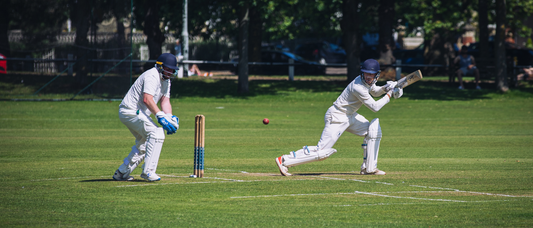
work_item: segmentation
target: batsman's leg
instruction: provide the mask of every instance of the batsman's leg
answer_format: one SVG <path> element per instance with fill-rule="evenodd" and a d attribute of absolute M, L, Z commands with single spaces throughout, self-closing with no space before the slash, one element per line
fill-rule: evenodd
<path fill-rule="evenodd" d="M 156 173 L 157 166 L 165 136 L 163 128 L 159 127 L 153 131 L 149 132 L 149 134 L 146 143 L 146 149 L 145 162 L 143 165 L 143 172 L 141 175 L 141 177 L 149 181 L 159 181 L 160 177 Z"/>
<path fill-rule="evenodd" d="M 361 167 L 361 174 L 366 175 L 385 175 L 386 173 L 382 171 L 377 169 L 377 160 L 378 158 L 380 141 L 382 137 L 382 134 L 378 118 L 376 118 L 371 121 L 369 126 L 368 133 L 365 138 L 364 143 L 366 145 L 366 149 L 364 152 L 365 158 L 363 163 Z"/>
<path fill-rule="evenodd" d="M 291 174 L 287 172 L 289 167 L 295 166 L 311 162 L 324 160 L 338 151 L 332 148 L 332 147 L 349 125 L 349 122 L 333 121 L 331 120 L 340 118 L 335 118 L 335 109 L 333 106 L 326 112 L 325 119 L 325 126 L 317 146 L 305 146 L 299 150 L 290 152 L 288 155 L 284 155 L 275 159 L 281 174 L 285 176 L 290 176 Z"/>
<path fill-rule="evenodd" d="M 141 163 L 144 158 L 145 155 L 138 150 L 136 146 L 132 146 L 131 151 L 125 159 L 124 157 L 123 163 L 117 170 L 114 176 L 112 177 L 116 180 L 133 180 L 133 176 L 130 176 L 131 172 Z"/>

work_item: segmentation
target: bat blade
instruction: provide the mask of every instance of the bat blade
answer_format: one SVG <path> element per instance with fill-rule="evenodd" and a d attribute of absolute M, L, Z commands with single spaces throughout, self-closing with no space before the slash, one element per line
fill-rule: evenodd
<path fill-rule="evenodd" d="M 418 70 L 411 73 L 397 81 L 397 85 L 395 87 L 402 89 L 418 81 L 422 78 L 423 78 L 422 74 L 420 70 Z"/>

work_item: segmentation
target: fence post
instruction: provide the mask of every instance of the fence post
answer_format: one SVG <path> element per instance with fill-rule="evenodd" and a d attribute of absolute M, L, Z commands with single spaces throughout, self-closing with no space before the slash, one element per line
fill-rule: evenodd
<path fill-rule="evenodd" d="M 402 73 L 401 64 L 401 60 L 396 60 L 396 81 L 400 80 L 401 78 L 401 71 Z"/>
<path fill-rule="evenodd" d="M 289 62 L 289 81 L 294 81 L 294 59 L 290 58 L 292 59 L 289 59 L 288 64 Z"/>
<path fill-rule="evenodd" d="M 183 62 L 178 62 L 178 64 L 179 70 L 178 68 L 178 73 L 177 77 L 179 78 L 183 78 L 185 68 L 184 70 L 184 64 L 181 63 Z"/>
<path fill-rule="evenodd" d="M 70 78 L 73 74 L 73 63 L 71 62 L 73 59 L 73 54 L 68 54 L 68 75 Z"/>

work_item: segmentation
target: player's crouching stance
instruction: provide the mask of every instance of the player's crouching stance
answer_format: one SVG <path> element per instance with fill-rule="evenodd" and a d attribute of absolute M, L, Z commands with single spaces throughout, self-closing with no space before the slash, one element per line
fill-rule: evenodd
<path fill-rule="evenodd" d="M 132 147 L 128 156 L 124 158 L 123 163 L 116 171 L 112 178 L 118 181 L 130 181 L 134 179 L 130 175 L 135 168 L 144 160 L 141 177 L 149 181 L 158 181 L 161 179 L 156 173 L 158 162 L 165 137 L 164 130 L 166 130 L 168 135 L 175 133 L 179 126 L 179 120 L 176 116 L 172 115 L 172 107 L 170 101 L 170 95 L 171 79 L 177 75 L 177 61 L 174 55 L 169 53 L 165 53 L 158 57 L 155 66 L 142 74 L 135 82 L 127 93 L 119 107 L 119 117 L 122 123 L 126 125 L 135 138 L 135 146 Z M 162 127 L 158 127 L 151 117 L 154 113 Z M 159 101 L 161 109 L 156 105 Z"/>
<path fill-rule="evenodd" d="M 365 137 L 363 146 L 364 152 L 364 160 L 362 164 L 360 173 L 363 175 L 385 175 L 385 172 L 377 169 L 377 161 L 380 142 L 382 135 L 378 117 L 369 122 L 366 118 L 356 112 L 363 104 L 371 110 L 375 112 L 379 111 L 382 107 L 390 101 L 391 96 L 398 98 L 403 95 L 403 89 L 395 88 L 396 82 L 388 81 L 386 85 L 382 86 L 375 85 L 379 77 L 380 69 L 379 63 L 375 60 L 369 59 L 362 64 L 362 74 L 352 81 L 328 110 L 325 115 L 325 126 L 317 146 L 305 146 L 301 149 L 276 158 L 276 162 L 282 175 L 287 176 L 291 175 L 288 171 L 289 166 L 290 167 L 325 159 L 338 151 L 332 148 L 341 135 L 346 131 L 356 135 Z M 377 101 L 372 97 L 378 97 L 384 94 L 387 94 Z"/>

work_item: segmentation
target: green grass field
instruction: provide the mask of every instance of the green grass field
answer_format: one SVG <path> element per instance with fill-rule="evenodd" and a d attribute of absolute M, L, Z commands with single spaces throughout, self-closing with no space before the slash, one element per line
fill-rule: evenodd
<path fill-rule="evenodd" d="M 533 85 L 526 84 L 505 94 L 496 93 L 493 89 L 459 91 L 455 87 L 439 81 L 425 80 L 406 88 L 403 97 L 392 101 L 376 114 L 364 107 L 358 112 L 368 119 L 380 118 L 383 135 L 380 152 L 379 168 L 387 172 L 386 176 L 363 176 L 358 174 L 362 160 L 361 137 L 345 133 L 334 146 L 338 152 L 326 160 L 290 168 L 291 177 L 281 177 L 274 161 L 276 157 L 307 145 L 316 145 L 322 131 L 324 113 L 344 88 L 345 83 L 337 81 L 289 81 L 255 80 L 250 82 L 251 93 L 245 96 L 236 94 L 236 80 L 202 80 L 194 78 L 175 81 L 173 85 L 173 111 L 180 119 L 180 128 L 177 133 L 166 137 L 157 172 L 163 179 L 158 182 L 146 182 L 140 178 L 140 168 L 134 171 L 135 182 L 113 182 L 112 176 L 134 143 L 133 137 L 117 117 L 119 101 L 78 101 L 56 102 L 1 101 L 0 124 L 0 155 L 1 167 L 0 227 L 337 227 L 533 227 Z M 188 178 L 193 171 L 194 118 L 198 113 L 206 116 L 205 178 Z M 262 118 L 270 118 L 270 125 L 262 125 Z M 495 87 L 491 84 L 482 84 L 484 88 Z"/>

